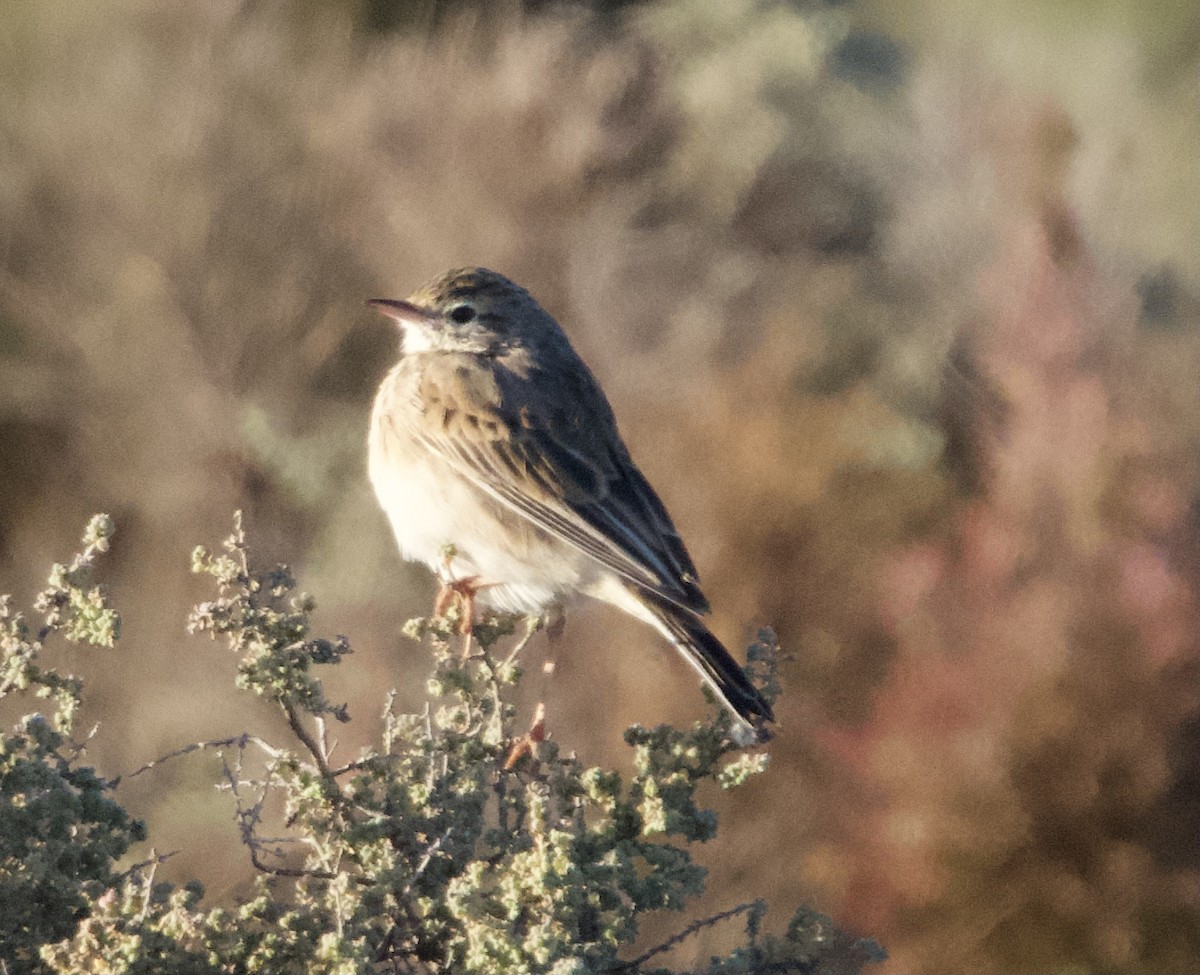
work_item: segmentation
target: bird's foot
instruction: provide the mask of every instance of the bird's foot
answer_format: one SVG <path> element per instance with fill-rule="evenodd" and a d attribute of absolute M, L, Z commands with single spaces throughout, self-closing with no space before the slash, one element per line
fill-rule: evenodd
<path fill-rule="evenodd" d="M 528 732 L 514 742 L 504 763 L 503 767 L 504 771 L 511 771 L 525 756 L 533 754 L 535 747 L 545 739 L 545 706 L 542 702 L 536 707 L 534 720 Z"/>
<path fill-rule="evenodd" d="M 457 606 L 460 612 L 460 618 L 457 629 L 464 638 L 463 660 L 469 658 L 472 648 L 472 628 L 474 620 L 477 593 L 496 584 L 480 582 L 480 576 L 471 576 L 462 579 L 441 581 L 434 603 L 433 614 L 438 617 L 445 616 L 452 606 Z"/>

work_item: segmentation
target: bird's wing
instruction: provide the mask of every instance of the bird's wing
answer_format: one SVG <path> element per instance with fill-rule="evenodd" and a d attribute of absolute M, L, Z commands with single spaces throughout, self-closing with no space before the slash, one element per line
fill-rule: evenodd
<path fill-rule="evenodd" d="M 694 614 L 709 610 L 692 562 L 663 504 L 629 457 L 603 393 L 582 364 L 552 373 L 507 369 L 502 363 L 464 354 L 441 354 L 426 361 L 416 392 L 417 440 L 473 483 L 542 529 L 571 544 L 627 580 Z"/>

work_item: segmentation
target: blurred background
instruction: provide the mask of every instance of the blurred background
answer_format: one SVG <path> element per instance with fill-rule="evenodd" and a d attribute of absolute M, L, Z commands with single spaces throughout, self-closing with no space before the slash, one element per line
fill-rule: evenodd
<path fill-rule="evenodd" d="M 562 323 L 609 393 L 629 446 L 682 528 L 715 609 L 713 628 L 735 648 L 772 624 L 787 655 L 771 773 L 717 804 L 723 831 L 699 856 L 712 870 L 703 911 L 766 895 L 777 926 L 802 901 L 887 945 L 887 972 L 1186 972 L 1200 968 L 1200 16 L 1196 3 L 690 0 L 587 4 L 376 0 L 48 3 L 13 0 L 0 39 L 0 584 L 28 606 L 51 560 L 68 558 L 90 513 L 111 512 L 120 531 L 104 573 L 126 622 L 118 651 L 64 651 L 64 666 L 87 679 L 93 762 L 113 776 L 187 742 L 249 730 L 286 737 L 266 706 L 232 689 L 235 661 L 224 647 L 184 633 L 187 608 L 211 594 L 187 569 L 194 544 L 219 544 L 241 506 L 258 560 L 289 562 L 317 601 L 324 634 L 346 633 L 357 652 L 328 681 L 355 719 L 339 731 L 345 755 L 375 737 L 384 688 L 414 710 L 424 701 L 425 654 L 398 634 L 402 620 L 430 609 L 430 574 L 402 564 L 365 478 L 365 436 L 371 395 L 398 351 L 395 332 L 362 305 L 371 295 L 401 297 L 447 267 L 482 263 L 523 282 Z M 692 672 L 648 630 L 601 606 L 572 612 L 552 684 L 530 680 L 523 706 L 546 694 L 552 735 L 587 761 L 623 762 L 624 725 L 691 720 L 705 712 Z M 197 755 L 121 785 L 116 798 L 148 821 L 156 850 L 182 850 L 158 876 L 202 879 L 212 901 L 234 901 L 251 873 L 211 756 Z M 684 949 L 704 959 L 717 931 Z M 525 659 L 534 672 L 547 646 L 536 640 Z"/>

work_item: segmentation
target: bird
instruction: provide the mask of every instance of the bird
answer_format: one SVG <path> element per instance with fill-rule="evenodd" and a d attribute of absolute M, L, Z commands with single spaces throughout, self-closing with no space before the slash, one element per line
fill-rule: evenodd
<path fill-rule="evenodd" d="M 497 611 L 533 615 L 553 610 L 580 594 L 605 602 L 648 624 L 679 650 L 732 716 L 731 736 L 739 746 L 767 739 L 773 710 L 739 664 L 703 621 L 710 609 L 693 562 L 664 505 L 630 455 L 604 392 L 559 325 L 526 289 L 491 269 L 468 267 L 449 271 L 402 300 L 373 298 L 366 303 L 393 320 L 401 333 L 401 354 L 380 385 L 373 404 L 368 435 L 368 475 L 404 559 L 425 564 L 466 599 L 468 623 L 475 599 Z"/>

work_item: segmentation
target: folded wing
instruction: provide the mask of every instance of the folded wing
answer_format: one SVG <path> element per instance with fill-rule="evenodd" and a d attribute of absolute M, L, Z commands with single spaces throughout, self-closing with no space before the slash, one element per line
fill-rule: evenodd
<path fill-rule="evenodd" d="M 442 355 L 431 358 L 422 374 L 418 398 L 423 408 L 416 436 L 427 448 L 483 490 L 542 529 L 570 543 L 630 583 L 692 614 L 708 611 L 692 561 L 658 496 L 634 465 L 618 433 L 608 402 L 584 366 L 551 374 L 509 370 L 501 360 L 492 360 L 484 371 L 461 355 Z M 547 384 L 559 384 L 554 396 L 534 395 L 534 388 L 545 390 Z"/>

